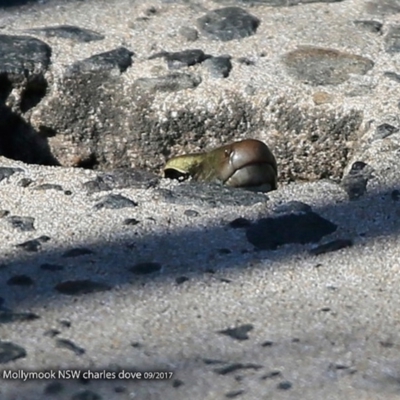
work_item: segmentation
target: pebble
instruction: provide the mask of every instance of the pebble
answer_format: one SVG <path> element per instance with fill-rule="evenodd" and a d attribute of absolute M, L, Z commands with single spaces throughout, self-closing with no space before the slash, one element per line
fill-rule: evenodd
<path fill-rule="evenodd" d="M 55 338 L 55 343 L 56 347 L 68 350 L 74 353 L 79 356 L 84 354 L 86 350 L 76 345 L 75 343 L 68 339 L 59 338 Z"/>
<path fill-rule="evenodd" d="M 105 209 L 120 209 L 130 207 L 134 207 L 138 206 L 138 203 L 122 195 L 118 194 L 111 194 L 103 197 L 94 207 L 96 210 Z"/>
<path fill-rule="evenodd" d="M 218 333 L 229 336 L 233 339 L 241 341 L 250 339 L 248 333 L 254 329 L 254 326 L 251 324 L 243 324 L 245 325 L 241 325 L 234 328 L 229 328 L 225 330 L 219 331 Z"/>
<path fill-rule="evenodd" d="M 70 25 L 61 25 L 55 26 L 44 27 L 29 29 L 25 30 L 26 33 L 30 33 L 43 36 L 47 38 L 58 37 L 56 38 L 69 39 L 78 43 L 84 43 L 94 41 L 103 40 L 105 36 L 94 31 L 76 26 Z"/>

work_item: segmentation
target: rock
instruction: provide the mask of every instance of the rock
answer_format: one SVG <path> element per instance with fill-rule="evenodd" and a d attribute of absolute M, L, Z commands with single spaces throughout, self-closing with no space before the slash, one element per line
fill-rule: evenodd
<path fill-rule="evenodd" d="M 120 47 L 113 50 L 97 54 L 83 60 L 73 63 L 67 70 L 67 76 L 85 73 L 93 73 L 101 71 L 108 71 L 116 69 L 121 73 L 125 72 L 132 64 L 132 57 L 134 53 L 124 47 Z"/>
<path fill-rule="evenodd" d="M 196 41 L 198 38 L 198 31 L 194 28 L 184 26 L 179 29 L 179 31 L 180 35 L 184 37 L 187 41 L 192 42 Z"/>
<path fill-rule="evenodd" d="M 381 33 L 383 25 L 381 22 L 372 20 L 357 20 L 353 22 L 358 26 L 370 32 L 375 33 Z"/>
<path fill-rule="evenodd" d="M 229 76 L 230 72 L 232 69 L 231 57 L 229 56 L 221 56 L 219 57 L 211 57 L 204 62 L 204 64 L 213 78 L 225 78 Z"/>
<path fill-rule="evenodd" d="M 399 128 L 396 127 L 387 123 L 383 123 L 376 127 L 375 133 L 373 137 L 374 140 L 380 139 L 384 139 L 395 133 L 399 131 Z"/>
<path fill-rule="evenodd" d="M 375 0 L 377 1 L 373 1 L 365 3 L 366 10 L 372 14 L 382 14 L 380 15 L 395 14 L 400 13 L 400 4 L 398 0 Z"/>
<path fill-rule="evenodd" d="M 400 75 L 394 72 L 389 71 L 385 71 L 383 74 L 384 76 L 397 82 L 400 83 Z"/>
<path fill-rule="evenodd" d="M 63 187 L 61 185 L 55 184 L 45 183 L 47 184 L 42 184 L 35 187 L 34 189 L 37 190 L 52 190 L 63 191 Z"/>
<path fill-rule="evenodd" d="M 10 216 L 6 218 L 6 219 L 12 227 L 22 232 L 34 231 L 35 229 L 34 224 L 35 218 L 31 217 L 19 216 Z"/>
<path fill-rule="evenodd" d="M 343 177 L 341 185 L 347 193 L 351 201 L 358 199 L 366 193 L 367 187 L 368 182 L 372 175 L 372 168 L 365 163 L 361 161 L 357 161 L 352 165 L 351 169 L 347 175 Z"/>
<path fill-rule="evenodd" d="M 202 17 L 198 18 L 197 21 L 198 26 L 201 32 L 208 37 L 215 40 L 228 41 L 235 39 L 241 39 L 255 34 L 260 22 L 260 20 L 243 9 L 239 7 L 228 7 L 210 11 Z"/>
<path fill-rule="evenodd" d="M 243 369 L 247 369 L 258 370 L 262 368 L 263 368 L 263 366 L 259 364 L 247 363 L 249 364 L 238 363 L 235 363 L 219 368 L 214 369 L 214 372 L 220 375 L 226 375 Z"/>
<path fill-rule="evenodd" d="M 323 237 L 337 230 L 337 225 L 323 218 L 316 213 L 312 212 L 285 215 L 274 218 L 264 218 L 251 225 L 247 230 L 246 235 L 250 243 L 261 250 L 275 250 L 279 247 L 286 244 L 297 243 L 302 244 L 318 242 Z"/>
<path fill-rule="evenodd" d="M 93 41 L 103 40 L 106 37 L 92 30 L 86 29 L 71 25 L 60 25 L 58 26 L 54 26 L 44 27 L 29 29 L 25 30 L 26 33 L 30 33 L 43 36 L 47 38 L 58 37 L 56 38 L 69 39 L 77 43 L 84 42 L 82 43 Z"/>
<path fill-rule="evenodd" d="M 307 204 L 300 201 L 293 200 L 279 205 L 274 209 L 275 214 L 276 213 L 281 213 L 285 214 L 292 213 L 302 213 L 311 212 L 312 210 L 311 206 Z"/>
<path fill-rule="evenodd" d="M 15 173 L 21 172 L 25 172 L 20 168 L 6 167 L 0 167 L 0 182 L 5 179 L 9 178 L 11 176 Z"/>
<path fill-rule="evenodd" d="M 29 240 L 25 242 L 16 245 L 16 247 L 22 248 L 24 250 L 30 252 L 36 252 L 40 249 L 42 244 L 45 243 L 50 240 L 50 237 L 43 235 L 35 239 Z"/>
<path fill-rule="evenodd" d="M 283 57 L 283 61 L 289 74 L 296 79 L 314 85 L 337 85 L 344 82 L 349 78 L 349 74 L 356 74 L 365 75 L 374 65 L 373 61 L 365 57 L 332 49 L 309 46 L 302 46 L 297 49 L 288 53 Z"/>
<path fill-rule="evenodd" d="M 92 281 L 92 280 L 87 279 L 85 280 L 76 280 L 66 281 L 59 283 L 55 286 L 55 290 L 63 294 L 68 295 L 78 296 L 80 295 L 111 290 L 111 286 L 105 283 Z"/>
<path fill-rule="evenodd" d="M 22 358 L 26 358 L 27 354 L 26 350 L 22 347 L 11 342 L 0 341 L 0 364 L 4 364 L 17 359 Z"/>

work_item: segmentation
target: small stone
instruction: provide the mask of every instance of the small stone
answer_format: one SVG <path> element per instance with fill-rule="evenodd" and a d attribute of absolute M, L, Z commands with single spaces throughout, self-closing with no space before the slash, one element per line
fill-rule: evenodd
<path fill-rule="evenodd" d="M 247 57 L 239 57 L 238 59 L 237 57 L 237 62 L 239 62 L 241 64 L 248 66 L 253 66 L 257 63 L 255 61 L 250 59 Z"/>
<path fill-rule="evenodd" d="M 288 381 L 284 381 L 280 382 L 277 386 L 277 389 L 282 390 L 288 390 L 292 388 L 292 383 Z"/>
<path fill-rule="evenodd" d="M 41 247 L 42 243 L 44 243 L 50 240 L 51 239 L 47 236 L 44 235 L 37 238 L 38 239 L 33 239 L 16 245 L 16 247 L 22 248 L 24 250 L 30 252 L 37 252 Z"/>
<path fill-rule="evenodd" d="M 348 195 L 351 201 L 357 200 L 367 192 L 367 186 L 368 182 L 372 175 L 372 169 L 365 163 L 360 161 L 353 163 L 348 175 L 344 176 L 340 184 Z"/>
<path fill-rule="evenodd" d="M 350 239 L 336 239 L 324 244 L 318 246 L 310 250 L 309 253 L 313 255 L 318 255 L 322 254 L 339 250 L 347 247 L 351 247 L 353 245 L 353 241 Z"/>
<path fill-rule="evenodd" d="M 25 349 L 22 347 L 11 342 L 8 342 L 0 341 L 0 364 L 4 364 L 17 359 L 21 358 L 25 358 L 27 354 Z"/>
<path fill-rule="evenodd" d="M 32 231 L 35 230 L 34 225 L 34 221 L 36 220 L 32 217 L 16 216 L 9 216 L 7 219 L 11 226 L 16 229 L 22 232 Z"/>
<path fill-rule="evenodd" d="M 112 289 L 112 287 L 106 283 L 98 282 L 87 279 L 85 280 L 74 280 L 66 281 L 59 283 L 55 286 L 55 290 L 63 294 L 68 295 L 72 295 L 77 296 L 91 293 L 107 291 Z"/>
<path fill-rule="evenodd" d="M 0 167 L 0 182 L 3 180 L 8 178 L 15 173 L 21 172 L 25 172 L 20 168 L 4 167 Z M 0 53 L 0 66 L 1 67 L 1 57 L 2 53 Z M 0 75 L 2 71 L 1 68 L 0 68 Z M 0 46 L 0 51 L 3 50 Z M 0 35 L 0 42 L 1 40 L 1 36 L 3 35 Z M 1 46 L 1 41 L 0 44 Z"/>
<path fill-rule="evenodd" d="M 32 286 L 34 283 L 33 279 L 26 275 L 16 275 L 8 279 L 7 284 L 11 286 Z"/>
<path fill-rule="evenodd" d="M 264 347 L 269 347 L 273 346 L 274 342 L 270 341 L 266 341 L 262 343 L 261 346 Z"/>
<path fill-rule="evenodd" d="M 148 58 L 151 59 L 149 60 L 160 57 L 164 57 L 167 62 L 169 69 L 178 69 L 184 67 L 192 66 L 201 63 L 205 60 L 211 56 L 205 54 L 202 50 L 198 49 L 189 49 L 178 52 L 174 52 L 170 53 L 168 52 L 163 52 L 155 54 Z"/>
<path fill-rule="evenodd" d="M 106 37 L 92 30 L 70 25 L 60 25 L 58 26 L 54 26 L 44 27 L 29 29 L 25 30 L 25 32 L 43 36 L 49 38 L 55 37 L 65 39 L 69 39 L 74 41 L 83 43 L 93 41 L 103 40 Z"/>
<path fill-rule="evenodd" d="M 124 47 L 119 47 L 113 50 L 97 54 L 83 60 L 75 62 L 69 67 L 67 71 L 67 75 L 70 75 L 78 73 L 96 72 L 103 71 L 108 71 L 116 69 L 121 73 L 125 72 L 132 64 L 132 57 L 134 53 Z"/>
<path fill-rule="evenodd" d="M 143 263 L 139 263 L 128 269 L 133 273 L 139 275 L 143 275 L 155 273 L 160 271 L 162 267 L 161 264 L 153 262 L 145 262 Z"/>
<path fill-rule="evenodd" d="M 132 226 L 134 226 L 140 223 L 140 221 L 134 218 L 128 218 L 123 221 L 124 226 L 125 225 Z"/>
<path fill-rule="evenodd" d="M 94 207 L 97 210 L 104 209 L 102 208 L 109 209 L 120 209 L 128 207 L 134 207 L 138 206 L 138 203 L 122 195 L 118 194 L 111 194 L 103 197 L 102 200 L 97 203 Z"/>
<path fill-rule="evenodd" d="M 271 372 L 260 377 L 262 378 L 259 379 L 264 380 L 270 379 L 272 378 L 281 377 L 282 375 L 281 371 L 271 371 Z"/>
<path fill-rule="evenodd" d="M 62 257 L 65 258 L 77 257 L 90 254 L 94 254 L 95 253 L 91 250 L 87 248 L 74 248 L 63 253 Z"/>
<path fill-rule="evenodd" d="M 274 218 L 267 218 L 261 219 L 247 229 L 246 236 L 250 243 L 261 250 L 275 250 L 279 247 L 291 243 L 295 243 L 304 244 L 314 242 L 318 242 L 322 237 L 332 233 L 337 230 L 337 225 L 323 218 L 316 213 L 312 212 L 285 215 Z"/>
<path fill-rule="evenodd" d="M 33 183 L 33 180 L 29 178 L 21 178 L 18 183 L 19 186 L 25 188 L 29 186 Z"/>
<path fill-rule="evenodd" d="M 204 64 L 213 78 L 225 78 L 229 76 L 230 72 L 232 69 L 231 57 L 229 56 L 221 56 L 219 57 L 211 57 L 204 62 Z"/>
<path fill-rule="evenodd" d="M 56 329 L 49 329 L 44 332 L 44 336 L 48 337 L 53 338 L 61 333 L 62 332 Z"/>
<path fill-rule="evenodd" d="M 0 210 L 0 218 L 4 218 L 6 216 L 10 214 L 11 213 L 7 210 Z"/>
<path fill-rule="evenodd" d="M 178 379 L 174 379 L 172 383 L 173 388 L 177 388 L 185 384 L 184 383 L 183 381 Z"/>
<path fill-rule="evenodd" d="M 188 217 L 196 217 L 200 214 L 197 211 L 189 209 L 188 209 L 184 211 L 184 215 L 186 215 Z"/>
<path fill-rule="evenodd" d="M 399 128 L 396 127 L 387 123 L 383 123 L 376 128 L 373 139 L 375 140 L 378 139 L 383 139 L 399 131 Z"/>
<path fill-rule="evenodd" d="M 218 332 L 218 333 L 223 334 L 229 336 L 234 339 L 242 341 L 244 340 L 248 340 L 249 339 L 248 332 L 249 332 L 255 328 L 252 324 L 245 324 L 235 328 L 231 328 L 224 330 Z"/>
<path fill-rule="evenodd" d="M 74 353 L 77 355 L 82 355 L 85 353 L 85 349 L 82 348 L 78 346 L 70 340 L 68 339 L 57 338 L 55 342 L 56 346 L 56 347 L 72 351 Z"/>
<path fill-rule="evenodd" d="M 157 77 L 153 78 L 141 78 L 137 79 L 134 83 L 134 87 L 138 90 L 149 92 L 174 92 L 187 89 L 193 89 L 197 87 L 202 81 L 201 77 L 188 73 L 182 73 L 174 72 L 167 75 Z"/>
<path fill-rule="evenodd" d="M 197 19 L 197 23 L 200 30 L 203 34 L 214 40 L 229 41 L 235 39 L 241 39 L 255 34 L 260 22 L 260 20 L 243 9 L 239 7 L 227 7 L 210 11 L 202 17 Z"/>
<path fill-rule="evenodd" d="M 179 34 L 185 38 L 186 38 L 187 41 L 192 42 L 196 41 L 197 40 L 199 35 L 197 30 L 194 28 L 184 26 L 179 29 Z"/>
<path fill-rule="evenodd" d="M 285 54 L 283 61 L 286 67 L 288 74 L 301 81 L 314 85 L 337 85 L 348 80 L 351 74 L 365 75 L 374 66 L 374 62 L 368 58 L 350 53 L 341 52 L 333 49 L 308 46 L 302 46 L 297 49 Z"/>
<path fill-rule="evenodd" d="M 66 320 L 60 320 L 58 321 L 61 326 L 65 328 L 70 328 L 72 324 L 71 323 L 70 321 Z"/>

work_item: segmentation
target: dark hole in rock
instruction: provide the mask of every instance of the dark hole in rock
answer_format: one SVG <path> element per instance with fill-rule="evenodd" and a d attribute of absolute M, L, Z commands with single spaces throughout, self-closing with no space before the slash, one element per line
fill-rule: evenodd
<path fill-rule="evenodd" d="M 3 74 L 0 74 L 0 103 L 4 103 L 11 92 L 12 90 L 12 84 L 8 78 Z"/>
<path fill-rule="evenodd" d="M 47 83 L 45 79 L 41 80 L 33 81 L 28 83 L 26 88 L 22 93 L 21 105 L 20 106 L 22 112 L 25 112 L 34 107 L 43 99 L 46 94 L 47 88 Z"/>

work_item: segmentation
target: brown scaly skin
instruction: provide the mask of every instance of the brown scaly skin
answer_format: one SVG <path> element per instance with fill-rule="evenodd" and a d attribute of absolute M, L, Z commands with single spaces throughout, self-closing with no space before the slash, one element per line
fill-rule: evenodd
<path fill-rule="evenodd" d="M 255 188 L 267 185 L 272 190 L 277 189 L 277 164 L 275 158 L 269 149 L 267 145 L 260 141 L 253 139 L 247 139 L 220 147 L 206 153 L 200 153 L 177 156 L 169 160 L 166 164 L 164 171 L 166 177 L 189 176 L 198 181 L 213 182 L 220 182 L 226 185 L 236 187 L 244 187 Z"/>

